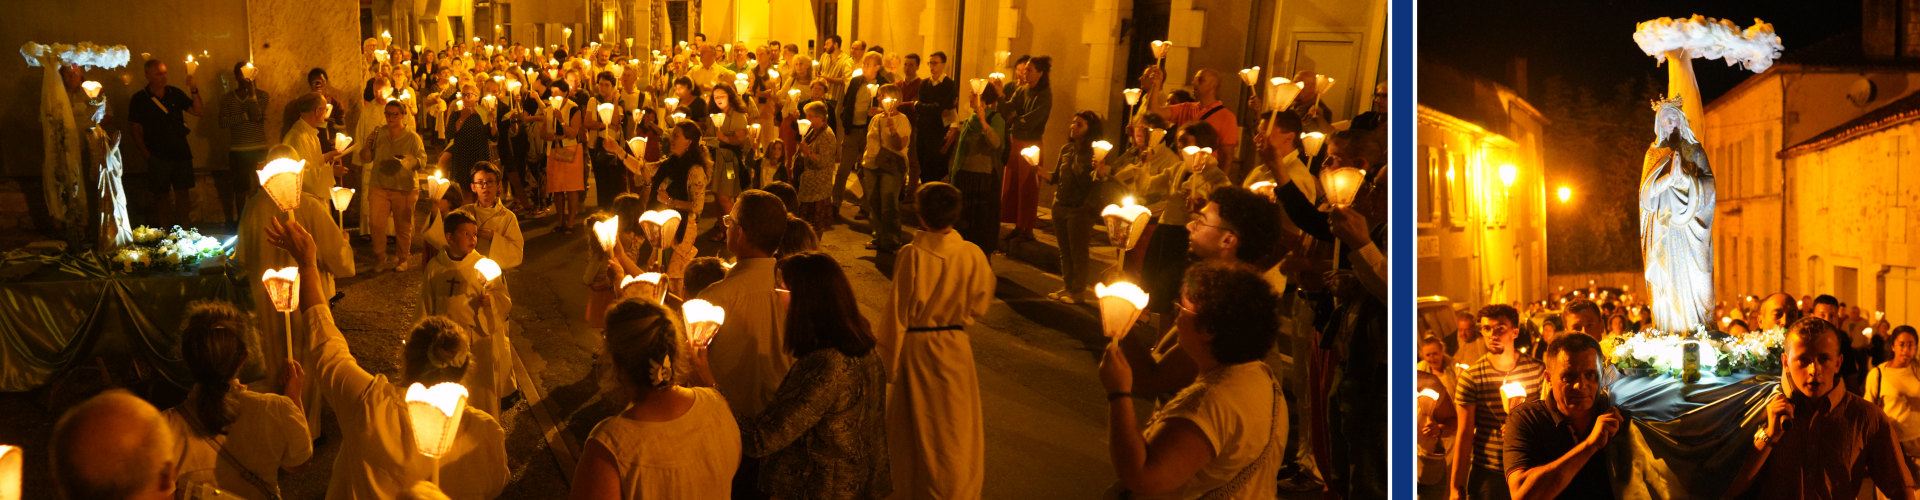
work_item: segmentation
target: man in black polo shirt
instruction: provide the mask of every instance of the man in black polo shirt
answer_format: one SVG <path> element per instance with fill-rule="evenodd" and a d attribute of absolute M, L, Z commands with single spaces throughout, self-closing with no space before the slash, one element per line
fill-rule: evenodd
<path fill-rule="evenodd" d="M 1599 344 L 1589 335 L 1568 332 L 1547 346 L 1544 358 L 1551 397 L 1522 404 L 1514 408 L 1505 425 L 1504 469 L 1512 498 L 1614 499 L 1610 481 L 1610 468 L 1602 454 L 1623 421 L 1621 414 L 1599 395 Z"/>
<path fill-rule="evenodd" d="M 160 227 L 191 223 L 187 219 L 191 206 L 190 192 L 195 182 L 192 153 L 187 140 L 189 132 L 182 113 L 190 113 L 197 117 L 202 115 L 203 103 L 191 74 L 185 79 L 188 94 L 168 85 L 168 68 L 159 59 L 148 59 L 143 68 L 149 84 L 132 95 L 128 108 L 135 148 L 146 161 L 150 184 L 156 192 L 155 226 Z"/>

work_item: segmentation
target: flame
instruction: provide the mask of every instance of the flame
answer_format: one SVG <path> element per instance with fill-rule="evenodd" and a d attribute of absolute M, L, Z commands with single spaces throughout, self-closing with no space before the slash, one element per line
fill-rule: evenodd
<path fill-rule="evenodd" d="M 593 223 L 592 227 L 598 242 L 603 250 L 610 253 L 612 252 L 617 242 L 618 230 L 620 223 L 620 219 L 617 215 L 599 222 Z"/>
<path fill-rule="evenodd" d="M 1095 291 L 1102 317 L 1103 332 L 1109 339 L 1120 336 L 1130 329 L 1149 300 L 1149 295 L 1136 285 L 1122 281 L 1110 286 L 1106 284 L 1096 284 Z"/>

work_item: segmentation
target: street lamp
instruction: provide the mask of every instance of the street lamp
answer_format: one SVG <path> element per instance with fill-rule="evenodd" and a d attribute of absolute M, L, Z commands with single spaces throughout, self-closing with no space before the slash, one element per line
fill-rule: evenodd
<path fill-rule="evenodd" d="M 1498 167 L 1499 178 L 1505 187 L 1510 189 L 1517 177 L 1517 168 L 1511 164 L 1504 164 Z"/>
<path fill-rule="evenodd" d="M 1560 202 L 1565 203 L 1569 201 L 1572 193 L 1570 188 L 1566 186 L 1560 186 L 1557 191 L 1557 196 Z"/>

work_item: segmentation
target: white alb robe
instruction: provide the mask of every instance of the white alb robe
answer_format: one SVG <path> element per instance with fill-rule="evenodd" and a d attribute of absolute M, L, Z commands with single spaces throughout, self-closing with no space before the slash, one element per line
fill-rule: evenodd
<path fill-rule="evenodd" d="M 954 231 L 922 232 L 900 251 L 895 263 L 893 287 L 876 332 L 891 383 L 887 414 L 894 492 L 891 498 L 912 499 L 951 498 L 980 498 L 984 481 L 984 431 L 977 373 L 966 327 L 989 310 L 997 280 L 983 251 Z M 909 332 L 910 328 L 929 329 Z"/>
<path fill-rule="evenodd" d="M 260 359 L 247 362 L 260 364 L 265 377 L 252 382 L 250 386 L 254 391 L 267 392 L 276 391 L 283 360 L 290 356 L 301 364 L 310 375 L 314 370 L 314 362 L 302 348 L 289 351 L 287 317 L 275 310 L 260 278 L 266 270 L 297 266 L 297 262 L 288 252 L 272 246 L 266 239 L 265 230 L 270 220 L 287 218 L 264 190 L 253 190 L 243 210 L 235 252 L 245 271 L 254 306 L 253 317 L 259 343 Z M 332 222 L 328 201 L 304 192 L 300 206 L 292 212 L 292 219 L 308 230 L 315 242 L 323 296 L 330 297 L 335 293 L 334 277 L 354 277 L 355 266 L 351 249 L 345 237 Z M 319 422 L 322 402 L 317 377 L 307 377 L 302 403 L 309 422 Z M 293 346 L 306 345 L 304 328 L 292 328 Z M 292 325 L 303 325 L 304 303 L 300 309 L 290 313 Z M 308 430 L 312 437 L 318 437 L 322 426 L 310 425 Z"/>
<path fill-rule="evenodd" d="M 469 405 L 497 417 L 499 413 L 501 378 L 511 376 L 511 363 L 500 347 L 507 328 L 506 316 L 503 312 L 511 308 L 504 290 L 499 290 L 500 279 L 489 285 L 473 266 L 482 256 L 475 250 L 456 260 L 443 250 L 434 252 L 425 269 L 421 289 L 421 302 L 425 315 L 444 315 L 469 331 L 470 348 L 473 358 L 462 383 L 469 391 Z M 472 299 L 482 294 L 488 294 L 493 302 L 491 306 L 474 307 Z"/>

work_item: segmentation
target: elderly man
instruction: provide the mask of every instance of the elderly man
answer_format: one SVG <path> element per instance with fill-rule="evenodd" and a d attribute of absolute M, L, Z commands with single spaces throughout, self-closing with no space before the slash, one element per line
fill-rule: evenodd
<path fill-rule="evenodd" d="M 1504 464 L 1506 481 L 1515 499 L 1614 499 L 1610 479 L 1611 470 L 1602 453 L 1622 424 L 1622 415 L 1599 395 L 1600 345 L 1591 335 L 1569 333 L 1555 340 L 1544 349 L 1547 381 L 1551 394 L 1550 398 L 1517 405 L 1504 424 Z"/>
<path fill-rule="evenodd" d="M 67 411 L 55 425 L 51 442 L 54 481 L 61 498 L 97 500 L 142 499 L 164 500 L 174 498 L 176 464 L 173 459 L 176 442 L 158 410 L 150 404 L 122 390 L 111 390 L 84 401 Z"/>
<path fill-rule="evenodd" d="M 1901 452 L 1895 440 L 1892 424 L 1878 406 L 1838 387 L 1835 375 L 1839 370 L 1843 332 L 1825 319 L 1814 317 L 1795 321 L 1787 330 L 1785 360 L 1791 390 L 1785 396 L 1776 396 L 1767 406 L 1765 423 L 1752 439 L 1754 450 L 1728 489 L 1728 497 L 1737 496 L 1756 486 L 1759 499 L 1792 498 L 1857 498 L 1865 480 L 1870 478 L 1880 494 L 1892 499 L 1914 499 Z"/>

